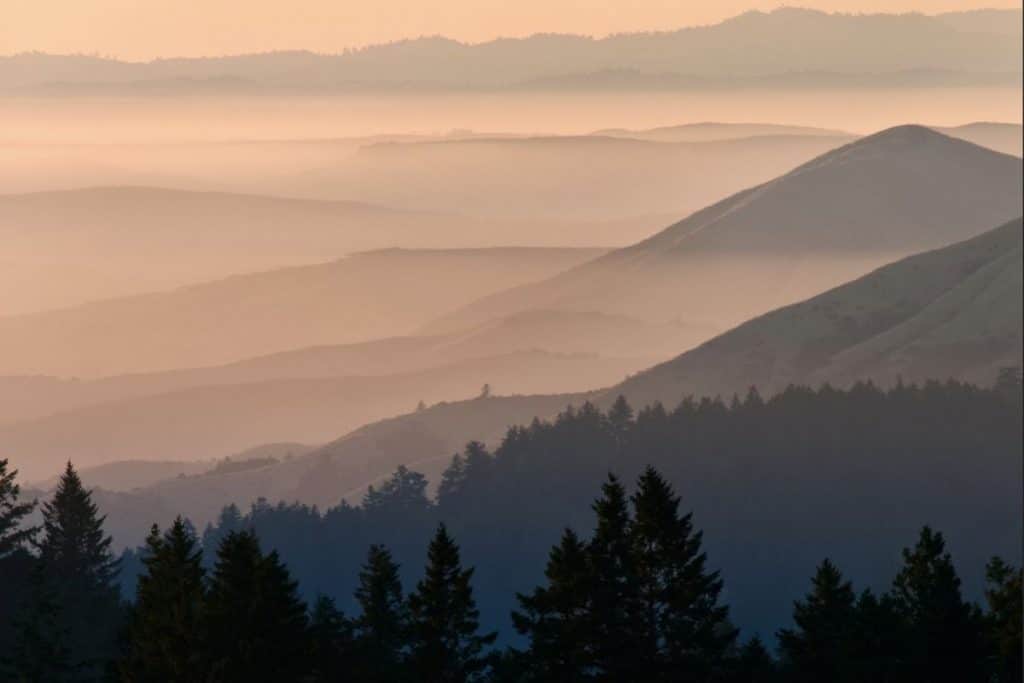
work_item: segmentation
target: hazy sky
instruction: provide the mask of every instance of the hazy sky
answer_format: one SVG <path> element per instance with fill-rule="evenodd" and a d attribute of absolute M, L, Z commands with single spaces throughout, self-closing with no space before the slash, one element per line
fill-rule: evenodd
<path fill-rule="evenodd" d="M 519 36 L 539 32 L 568 32 L 600 36 L 608 33 L 677 28 L 688 25 L 712 23 L 750 9 L 768 10 L 786 4 L 843 12 L 893 12 L 916 11 L 930 13 L 991 7 L 1020 7 L 1018 0 L 807 0 L 785 3 L 771 0 L 515 0 L 211 0 L 1 0 L 0 55 L 32 50 L 59 53 L 92 53 L 129 59 L 146 59 L 162 56 L 216 55 L 284 49 L 306 49 L 323 52 L 417 36 L 439 34 L 474 42 L 501 36 Z"/>

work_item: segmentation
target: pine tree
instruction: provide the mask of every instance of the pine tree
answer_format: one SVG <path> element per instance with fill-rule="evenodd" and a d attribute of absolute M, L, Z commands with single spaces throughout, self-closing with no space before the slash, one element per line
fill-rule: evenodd
<path fill-rule="evenodd" d="M 634 620 L 640 629 L 640 658 L 637 663 L 649 673 L 649 680 L 673 680 L 677 678 L 707 680 L 722 670 L 737 633 L 728 622 L 728 608 L 719 604 L 718 599 L 723 585 L 718 573 L 706 571 L 706 554 L 701 551 L 702 533 L 693 529 L 691 514 L 679 515 L 680 499 L 657 471 L 648 466 L 639 479 L 637 491 L 632 498 L 634 517 L 630 530 L 635 576 L 637 613 Z"/>
<path fill-rule="evenodd" d="M 35 508 L 35 502 L 25 503 L 20 501 L 20 488 L 16 482 L 17 471 L 8 471 L 8 461 L 0 459 L 0 615 L 16 615 L 25 603 L 25 597 L 32 593 L 32 580 L 36 562 L 29 550 L 29 545 L 38 529 L 26 526 L 25 519 Z M 0 617 L 0 657 L 12 650 L 15 636 L 14 619 Z"/>
<path fill-rule="evenodd" d="M 430 502 L 426 495 L 427 481 L 422 474 L 410 470 L 403 465 L 398 467 L 391 477 L 378 488 L 370 485 L 363 499 L 362 507 L 368 514 L 413 515 L 419 514 L 430 508 Z"/>
<path fill-rule="evenodd" d="M 399 568 L 386 548 L 374 544 L 369 549 L 366 561 L 359 574 L 359 583 L 355 596 L 361 611 L 354 624 L 357 650 L 359 659 L 358 668 L 361 680 L 372 681 L 393 681 L 401 679 L 405 663 L 405 646 L 408 636 L 408 616 L 399 575 Z"/>
<path fill-rule="evenodd" d="M 960 584 L 942 535 L 926 526 L 921 531 L 917 545 L 912 549 L 903 549 L 904 565 L 895 579 L 893 592 L 896 604 L 909 628 L 908 676 L 916 680 L 933 683 L 982 680 L 982 644 L 980 640 L 980 616 L 973 607 L 962 599 Z"/>
<path fill-rule="evenodd" d="M 625 489 L 614 475 L 610 474 L 602 487 L 602 496 L 592 505 L 597 517 L 597 526 L 588 548 L 592 570 L 591 610 L 585 635 L 591 642 L 597 680 L 606 681 L 632 680 L 642 649 L 641 625 L 636 622 L 638 599 L 636 570 L 630 533 L 630 521 Z"/>
<path fill-rule="evenodd" d="M 119 565 L 110 550 L 112 539 L 103 532 L 103 519 L 70 462 L 69 462 L 52 499 L 43 505 L 43 534 L 38 546 L 41 576 L 45 591 L 52 595 L 56 606 L 55 618 L 59 630 L 67 632 L 70 660 L 85 680 L 99 675 L 115 654 L 117 630 L 121 627 L 123 612 L 116 580 Z"/>
<path fill-rule="evenodd" d="M 623 395 L 619 395 L 607 413 L 607 420 L 611 430 L 616 446 L 620 453 L 626 448 L 629 431 L 633 427 L 634 411 Z"/>
<path fill-rule="evenodd" d="M 559 545 L 552 548 L 545 572 L 548 586 L 536 588 L 530 595 L 517 594 L 517 599 L 522 611 L 512 613 L 513 622 L 518 632 L 529 638 L 529 651 L 525 661 L 533 680 L 572 683 L 593 680 L 592 645 L 584 636 L 590 626 L 591 572 L 586 546 L 572 530 L 566 529 Z"/>
<path fill-rule="evenodd" d="M 142 560 L 145 570 L 138 578 L 135 603 L 129 627 L 129 653 L 121 667 L 124 681 L 183 683 L 200 680 L 206 667 L 203 657 L 202 611 L 204 603 L 204 571 L 201 564 L 202 554 L 194 534 L 187 523 L 179 516 L 163 536 L 155 524 L 146 542 L 146 551 Z"/>
<path fill-rule="evenodd" d="M 987 621 L 989 640 L 989 649 L 993 661 L 991 668 L 994 678 L 999 683 L 1020 683 L 1022 679 L 1024 641 L 1021 616 L 1024 611 L 1022 603 L 1022 580 L 1024 573 L 1021 569 L 1012 567 L 999 558 L 993 558 L 986 567 L 986 574 L 988 585 L 985 594 L 988 606 Z"/>
<path fill-rule="evenodd" d="M 755 636 L 741 646 L 732 661 L 728 675 L 723 679 L 731 683 L 772 683 L 779 679 L 778 666 L 776 662 L 768 651 L 763 642 L 758 636 Z"/>
<path fill-rule="evenodd" d="M 35 527 L 28 527 L 24 525 L 24 518 L 30 514 L 35 508 L 36 502 L 19 502 L 20 487 L 16 482 L 17 470 L 8 471 L 8 459 L 0 459 L 0 562 L 17 551 L 24 549 L 36 532 Z"/>
<path fill-rule="evenodd" d="M 206 603 L 204 630 L 211 659 L 209 678 L 215 682 L 300 680 L 309 668 L 306 607 L 297 595 L 297 586 L 274 552 L 264 556 L 253 532 L 230 532 L 221 544 L 214 567 Z"/>
<path fill-rule="evenodd" d="M 441 481 L 438 487 L 437 496 L 438 505 L 443 506 L 451 504 L 456 498 L 462 489 L 466 480 L 466 469 L 465 462 L 460 453 L 454 454 L 448 467 L 444 470 Z"/>
<path fill-rule="evenodd" d="M 905 668 L 907 652 L 908 628 L 891 595 L 885 594 L 877 597 L 869 590 L 864 590 L 858 598 L 856 608 L 856 626 L 854 634 L 853 656 L 857 663 L 859 679 L 871 683 L 896 683 L 906 679 Z"/>
<path fill-rule="evenodd" d="M 840 570 L 826 558 L 818 568 L 812 580 L 812 590 L 803 601 L 795 601 L 793 617 L 796 629 L 781 629 L 778 635 L 780 648 L 787 668 L 794 681 L 856 681 L 854 652 L 855 632 L 857 621 L 856 598 L 851 582 L 844 580 Z"/>
<path fill-rule="evenodd" d="M 442 523 L 438 528 L 429 548 L 425 575 L 409 598 L 411 647 L 410 660 L 413 675 L 419 680 L 435 683 L 459 683 L 481 680 L 489 666 L 490 659 L 484 651 L 496 640 L 496 633 L 479 634 L 479 615 L 472 592 L 471 581 L 473 569 L 462 569 L 458 548 Z"/>
<path fill-rule="evenodd" d="M 309 629 L 311 681 L 317 683 L 332 683 L 350 678 L 355 668 L 353 625 L 336 606 L 335 602 L 327 596 L 319 596 L 315 601 L 309 617 L 310 624 Z"/>

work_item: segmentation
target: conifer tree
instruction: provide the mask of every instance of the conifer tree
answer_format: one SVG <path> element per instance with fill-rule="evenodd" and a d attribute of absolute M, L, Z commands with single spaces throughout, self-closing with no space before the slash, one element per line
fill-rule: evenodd
<path fill-rule="evenodd" d="M 614 475 L 610 474 L 602 487 L 602 496 L 592 505 L 597 517 L 597 526 L 588 548 L 592 570 L 591 610 L 585 635 L 590 640 L 598 681 L 626 681 L 636 674 L 636 666 L 641 650 L 641 625 L 636 622 L 638 598 L 636 570 L 630 533 L 630 521 L 625 489 Z"/>
<path fill-rule="evenodd" d="M 986 576 L 988 584 L 985 594 L 988 607 L 987 622 L 992 662 L 991 670 L 995 680 L 999 683 L 1020 683 L 1022 679 L 1024 640 L 1021 615 L 1024 611 L 1022 603 L 1022 580 L 1024 573 L 1021 569 L 1012 567 L 998 557 L 991 559 L 986 568 Z"/>
<path fill-rule="evenodd" d="M 142 560 L 145 570 L 138 578 L 135 603 L 129 626 L 129 652 L 121 668 L 124 681 L 180 683 L 201 680 L 206 668 L 203 656 L 202 612 L 204 604 L 204 570 L 201 563 L 202 555 L 193 531 L 179 516 L 163 536 L 155 524 L 146 541 L 146 550 Z"/>
<path fill-rule="evenodd" d="M 0 562 L 17 551 L 24 549 L 35 533 L 36 528 L 24 526 L 24 520 L 35 508 L 36 502 L 23 502 L 19 501 L 20 493 L 20 487 L 16 482 L 17 470 L 8 471 L 8 459 L 0 459 Z"/>
<path fill-rule="evenodd" d="M 639 478 L 637 490 L 632 499 L 634 515 L 630 528 L 636 587 L 636 615 L 634 621 L 640 628 L 640 658 L 636 661 L 649 672 L 649 680 L 674 680 L 678 678 L 705 680 L 721 671 L 736 634 L 728 621 L 728 608 L 719 604 L 718 599 L 723 585 L 718 573 L 706 570 L 706 555 L 701 551 L 702 533 L 693 529 L 691 514 L 679 515 L 680 499 L 656 470 L 648 466 Z"/>
<path fill-rule="evenodd" d="M 330 597 L 320 595 L 315 601 L 309 617 L 310 665 L 311 681 L 315 683 L 329 683 L 349 679 L 355 670 L 353 626 Z"/>
<path fill-rule="evenodd" d="M 24 605 L 26 596 L 32 594 L 32 583 L 36 562 L 29 550 L 29 545 L 38 529 L 26 526 L 25 519 L 35 508 L 35 502 L 26 503 L 20 501 L 20 488 L 16 482 L 17 471 L 8 471 L 8 461 L 0 459 L 0 615 L 15 615 Z M 11 618 L 0 618 L 0 657 L 12 651 L 15 635 L 15 620 Z"/>
<path fill-rule="evenodd" d="M 458 548 L 442 523 L 438 529 L 429 547 L 425 575 L 409 598 L 411 648 L 410 657 L 412 675 L 418 680 L 440 683 L 462 683 L 481 680 L 489 667 L 490 658 L 484 650 L 496 640 L 496 633 L 479 634 L 479 615 L 472 592 L 471 581 L 473 569 L 462 569 Z"/>
<path fill-rule="evenodd" d="M 69 462 L 52 499 L 43 505 L 43 533 L 38 545 L 42 590 L 53 598 L 55 606 L 54 618 L 58 630 L 67 634 L 67 644 L 72 664 L 85 680 L 100 674 L 115 654 L 116 634 L 121 625 L 123 612 L 116 580 L 119 564 L 110 551 L 112 540 L 103 530 L 104 519 L 72 466 Z"/>
<path fill-rule="evenodd" d="M 852 656 L 857 663 L 858 679 L 871 683 L 895 683 L 906 679 L 905 664 L 907 657 L 908 628 L 891 595 L 885 594 L 877 597 L 869 590 L 864 590 L 859 597 L 856 606 L 856 623 L 853 636 Z"/>
<path fill-rule="evenodd" d="M 634 411 L 623 395 L 619 395 L 607 413 L 607 420 L 612 432 L 616 445 L 620 452 L 626 447 L 626 442 L 634 417 Z"/>
<path fill-rule="evenodd" d="M 747 642 L 740 647 L 731 664 L 729 674 L 725 679 L 730 683 L 772 683 L 779 679 L 778 665 L 766 648 L 763 642 L 758 636 L 754 636 Z"/>
<path fill-rule="evenodd" d="M 378 545 L 372 545 L 369 549 L 366 561 L 359 574 L 359 583 L 355 596 L 361 611 L 354 623 L 360 678 L 367 681 L 392 681 L 401 679 L 405 663 L 405 647 L 409 629 L 407 608 L 404 602 L 398 566 L 387 549 Z"/>
<path fill-rule="evenodd" d="M 982 667 L 982 644 L 979 637 L 981 617 L 973 606 L 963 600 L 958 577 L 941 533 L 935 532 L 926 526 L 922 529 L 916 547 L 903 550 L 904 564 L 895 579 L 893 592 L 897 607 L 908 625 L 909 632 L 908 675 L 916 680 L 935 682 L 979 680 Z"/>
<path fill-rule="evenodd" d="M 559 545 L 552 548 L 545 572 L 548 586 L 536 588 L 530 595 L 517 594 L 522 612 L 513 612 L 512 618 L 517 631 L 529 638 L 529 653 L 525 659 L 533 680 L 574 683 L 592 680 L 594 672 L 592 657 L 592 645 L 585 636 L 591 623 L 591 571 L 586 546 L 573 531 L 566 529 Z"/>
<path fill-rule="evenodd" d="M 410 470 L 402 464 L 379 488 L 370 485 L 363 499 L 363 509 L 370 514 L 385 512 L 394 515 L 417 514 L 429 509 L 430 502 L 426 495 L 427 482 L 425 477 L 420 473 Z"/>
<path fill-rule="evenodd" d="M 218 682 L 300 680 L 309 668 L 307 641 L 307 609 L 297 595 L 297 586 L 274 552 L 264 556 L 253 532 L 230 532 L 220 545 L 209 588 L 206 604 L 204 630 L 211 659 L 210 678 Z"/>
<path fill-rule="evenodd" d="M 795 681 L 856 681 L 854 648 L 857 620 L 856 597 L 851 583 L 845 580 L 837 567 L 826 558 L 817 569 L 812 581 L 812 589 L 805 599 L 794 603 L 793 619 L 797 628 L 780 630 L 778 635 L 780 648 L 790 677 Z"/>
<path fill-rule="evenodd" d="M 438 487 L 437 496 L 437 501 L 440 506 L 444 506 L 450 504 L 456 497 L 461 490 L 466 480 L 466 471 L 465 462 L 460 453 L 453 454 L 453 456 L 449 465 L 444 471 Z"/>

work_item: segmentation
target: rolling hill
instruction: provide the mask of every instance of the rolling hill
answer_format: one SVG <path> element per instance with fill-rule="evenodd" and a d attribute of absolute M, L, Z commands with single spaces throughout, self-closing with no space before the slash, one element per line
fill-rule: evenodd
<path fill-rule="evenodd" d="M 213 482 L 184 480 L 167 481 L 151 493 L 162 500 L 177 500 L 197 515 L 214 514 L 227 499 L 243 504 L 259 496 L 333 505 L 343 496 L 357 501 L 365 487 L 403 463 L 427 474 L 436 483 L 450 456 L 472 438 L 494 444 L 510 425 L 528 423 L 533 417 L 548 418 L 567 406 L 588 400 L 606 408 L 622 393 L 636 406 L 660 400 L 670 407 L 687 395 L 725 395 L 745 391 L 753 383 L 769 392 L 792 383 L 847 383 L 866 378 L 885 384 L 951 377 L 990 385 L 1001 365 L 1019 365 L 1022 351 L 1022 222 L 1019 218 L 970 240 L 903 259 L 807 301 L 766 314 L 673 359 L 605 389 L 585 393 L 491 398 L 443 404 L 362 427 L 298 459 L 234 478 L 222 477 Z"/>
<path fill-rule="evenodd" d="M 765 181 L 853 139 L 852 135 L 814 130 L 798 134 L 768 133 L 768 127 L 751 127 L 761 133 L 746 136 L 721 132 L 721 139 L 676 142 L 606 135 L 507 137 L 381 143 L 367 146 L 340 162 L 278 181 L 277 190 L 291 195 L 326 199 L 335 198 L 342 187 L 346 197 L 418 211 L 450 211 L 452 206 L 474 215 L 522 219 L 526 217 L 594 223 L 644 216 L 652 218 L 683 215 L 748 186 Z M 659 224 L 649 221 L 643 233 L 620 234 L 622 239 L 600 242 L 618 246 L 649 236 Z"/>
<path fill-rule="evenodd" d="M 541 351 L 519 351 L 492 357 L 475 358 L 412 373 L 275 379 L 238 384 L 204 385 L 163 393 L 97 403 L 35 419 L 27 419 L 0 427 L 0 449 L 27 478 L 38 479 L 54 474 L 68 458 L 85 467 L 120 460 L 206 460 L 268 442 L 320 443 L 365 424 L 413 410 L 420 400 L 427 405 L 477 396 L 485 383 L 495 391 L 513 394 L 534 394 L 587 389 L 612 383 L 648 364 L 640 358 L 623 359 L 585 354 L 554 354 Z"/>
<path fill-rule="evenodd" d="M 475 218 L 451 212 L 411 212 L 357 202 L 292 199 L 262 195 L 188 191 L 140 187 L 105 187 L 0 196 L 0 238 L 4 244 L 3 261 L 18 264 L 17 271 L 0 270 L 0 285 L 12 292 L 0 304 L 0 316 L 77 305 L 92 300 L 163 290 L 246 273 L 321 262 L 362 251 L 388 248 L 491 247 L 522 244 L 557 247 L 567 243 L 586 244 L 587 240 L 621 232 L 623 225 Z M 199 156 L 217 154 L 208 149 Z M 646 221 L 642 233 L 650 232 Z"/>
<path fill-rule="evenodd" d="M 484 320 L 534 308 L 626 314 L 651 321 L 681 320 L 729 327 L 778 306 L 797 301 L 858 276 L 894 259 L 977 235 L 1022 213 L 1022 159 L 1005 155 L 917 126 L 900 126 L 863 138 L 824 154 L 771 181 L 743 191 L 695 213 L 647 239 L 540 282 L 484 298 L 424 328 L 430 334 L 472 327 Z"/>
<path fill-rule="evenodd" d="M 360 253 L 334 262 L 249 274 L 171 291 L 97 302 L 62 310 L 0 318 L 0 375 L 48 374 L 69 377 L 93 377 L 228 363 L 243 358 L 322 344 L 339 344 L 403 335 L 453 307 L 469 301 L 481 293 L 543 278 L 603 253 L 597 249 L 496 248 L 456 250 L 411 250 L 393 249 Z"/>
<path fill-rule="evenodd" d="M 639 374 L 614 388 L 640 405 L 660 400 L 670 405 L 684 395 L 731 394 L 755 385 L 767 392 L 779 391 L 790 384 L 850 383 L 867 377 L 886 384 L 898 380 L 914 382 L 951 377 L 989 385 L 1001 367 L 1020 365 L 1022 353 L 1022 222 L 1019 218 L 978 237 L 945 248 L 909 257 L 806 301 L 763 315 L 678 357 Z"/>

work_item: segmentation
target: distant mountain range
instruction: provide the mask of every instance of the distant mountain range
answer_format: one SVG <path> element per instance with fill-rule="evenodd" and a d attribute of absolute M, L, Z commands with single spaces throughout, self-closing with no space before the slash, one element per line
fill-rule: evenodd
<path fill-rule="evenodd" d="M 773 86 L 788 84 L 806 88 L 838 82 L 891 84 L 895 73 L 903 85 L 984 82 L 997 78 L 1011 85 L 1020 80 L 1021 10 L 995 10 L 927 16 L 919 14 L 847 15 L 784 7 L 768 13 L 752 11 L 714 25 L 664 32 L 615 35 L 600 39 L 571 35 L 540 34 L 521 39 L 501 39 L 479 44 L 465 44 L 439 37 L 427 37 L 329 55 L 290 52 L 130 63 L 94 57 L 21 54 L 0 59 L 0 90 L 70 93 L 125 92 L 136 93 L 202 91 L 223 93 L 268 88 L 292 91 L 373 88 L 533 88 L 578 86 L 598 88 L 644 86 L 680 88 L 746 86 L 768 78 Z"/>

